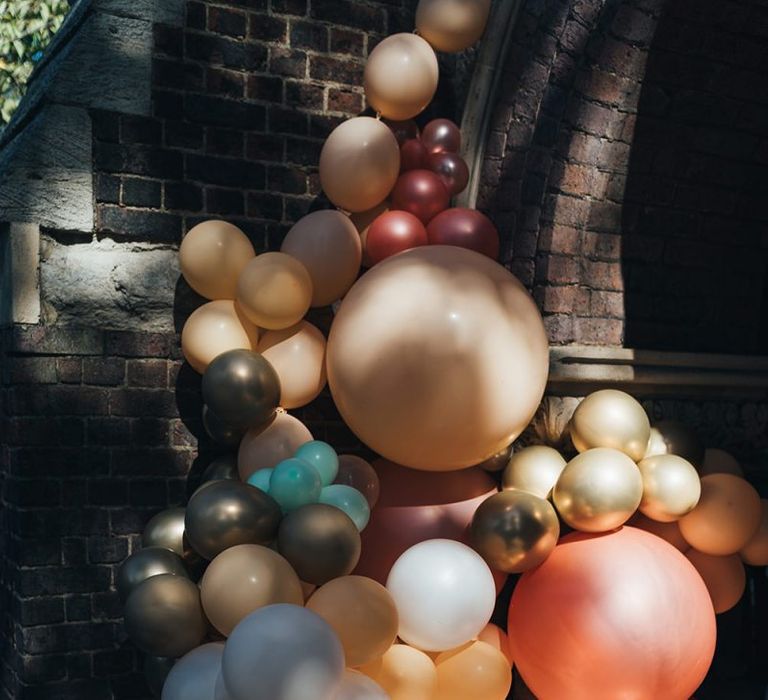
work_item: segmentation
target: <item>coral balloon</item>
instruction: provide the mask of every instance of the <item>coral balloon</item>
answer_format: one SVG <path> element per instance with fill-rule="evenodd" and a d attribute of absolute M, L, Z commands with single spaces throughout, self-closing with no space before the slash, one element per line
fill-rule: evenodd
<path fill-rule="evenodd" d="M 427 168 L 428 153 L 425 147 L 418 138 L 413 138 L 405 141 L 400 148 L 400 172 L 402 173 L 411 170 Z"/>
<path fill-rule="evenodd" d="M 255 428 L 247 432 L 241 441 L 238 456 L 238 465 L 240 477 L 244 482 L 254 472 L 260 469 L 275 467 L 278 463 L 293 456 L 297 449 L 306 442 L 313 440 L 313 436 L 303 423 L 286 412 L 278 411 L 274 419 L 265 426 Z"/>
<path fill-rule="evenodd" d="M 703 460 L 699 469 L 700 476 L 716 473 L 727 473 L 742 477 L 744 476 L 743 470 L 736 459 L 729 453 L 723 450 L 715 448 L 707 448 L 704 453 Z"/>
<path fill-rule="evenodd" d="M 433 218 L 448 207 L 450 198 L 447 189 L 438 175 L 426 169 L 411 170 L 402 174 L 398 179 L 391 194 L 391 208 L 405 211 L 414 215 L 425 225 Z"/>
<path fill-rule="evenodd" d="M 527 492 L 545 499 L 549 498 L 556 483 L 567 462 L 558 451 L 553 448 L 541 445 L 534 445 L 522 449 L 511 456 L 502 475 L 502 485 L 505 490 L 517 490 Z"/>
<path fill-rule="evenodd" d="M 471 46 L 482 36 L 489 16 L 491 0 L 420 0 L 416 13 L 416 27 L 420 34 L 437 50 L 452 53 L 461 51 Z"/>
<path fill-rule="evenodd" d="M 760 524 L 757 530 L 746 545 L 741 549 L 739 553 L 743 561 L 748 564 L 754 566 L 764 566 L 768 565 L 768 500 L 761 498 L 761 519 Z"/>
<path fill-rule="evenodd" d="M 418 139 L 420 134 L 419 128 L 415 121 L 411 119 L 400 121 L 388 119 L 383 119 L 384 123 L 388 126 L 395 136 L 399 145 L 410 139 Z"/>
<path fill-rule="evenodd" d="M 618 531 L 600 535 L 574 533 L 564 537 L 544 564 L 524 574 L 515 588 L 509 610 L 508 627 L 511 651 L 516 667 L 535 696 L 542 699 L 601 700 L 629 697 L 638 700 L 688 700 L 706 674 L 714 653 L 716 629 L 713 607 L 705 585 L 686 557 L 656 536 L 625 526 Z"/>
<path fill-rule="evenodd" d="M 690 545 L 684 539 L 676 521 L 668 522 L 661 522 L 653 520 L 638 512 L 627 521 L 627 525 L 640 529 L 655 535 L 664 540 L 680 551 L 684 553 L 690 549 Z"/>
<path fill-rule="evenodd" d="M 475 465 L 508 446 L 526 426 L 537 409 L 544 390 L 548 368 L 548 342 L 538 310 L 521 283 L 503 267 L 475 252 L 449 246 L 427 246 L 413 249 L 387 259 L 362 276 L 346 296 L 334 320 L 328 341 L 327 368 L 331 393 L 346 423 L 364 443 L 388 459 L 411 467 L 430 470 L 453 470 Z"/>
<path fill-rule="evenodd" d="M 459 127 L 450 120 L 441 118 L 432 120 L 425 126 L 421 135 L 421 139 L 429 153 L 441 153 L 445 152 L 454 153 L 459 153 L 461 148 L 461 135 Z"/>
<path fill-rule="evenodd" d="M 499 238 L 496 228 L 488 218 L 477 210 L 465 208 L 450 208 L 436 215 L 429 223 L 427 227 L 428 240 L 431 245 L 451 245 L 469 249 L 485 255 L 493 260 L 497 260 L 499 253 Z"/>
<path fill-rule="evenodd" d="M 741 558 L 736 554 L 725 556 L 715 556 L 704 554 L 694 549 L 689 549 L 685 555 L 696 569 L 703 580 L 711 597 L 715 613 L 720 614 L 734 607 L 740 600 L 744 592 L 746 584 L 746 573 Z"/>
<path fill-rule="evenodd" d="M 451 196 L 457 195 L 465 189 L 468 183 L 469 177 L 469 170 L 467 165 L 461 156 L 456 153 L 446 152 L 439 152 L 427 155 L 425 163 L 423 166 L 437 174 L 440 178 Z"/>
<path fill-rule="evenodd" d="M 509 641 L 506 632 L 497 625 L 493 623 L 489 623 L 478 635 L 478 640 L 488 643 L 503 654 L 507 660 L 509 666 L 512 667 L 513 662 L 509 648 Z"/>
<path fill-rule="evenodd" d="M 699 476 L 692 464 L 681 457 L 670 454 L 647 457 L 637 464 L 643 481 L 643 497 L 639 507 L 640 511 L 650 518 L 660 521 L 675 521 L 689 512 L 697 505 L 701 491 L 701 486 Z"/>
<path fill-rule="evenodd" d="M 647 457 L 665 454 L 677 455 L 685 459 L 698 468 L 704 457 L 704 446 L 694 430 L 681 422 L 669 420 L 656 423 L 651 429 L 651 433 L 645 456 Z"/>
<path fill-rule="evenodd" d="M 380 488 L 380 481 L 377 473 L 369 463 L 361 458 L 354 455 L 338 455 L 339 467 L 334 483 L 348 485 L 357 490 L 365 496 L 370 508 L 374 507 L 379 500 Z"/>
<path fill-rule="evenodd" d="M 433 662 L 427 654 L 405 644 L 395 644 L 379 659 L 360 667 L 359 671 L 376 681 L 388 695 L 391 700 L 434 700 L 437 681 L 436 669 Z"/>
<path fill-rule="evenodd" d="M 421 221 L 415 216 L 405 211 L 389 211 L 376 218 L 369 228 L 366 240 L 366 251 L 371 265 L 375 265 L 386 258 L 409 249 L 427 244 L 427 232 Z"/>
<path fill-rule="evenodd" d="M 469 698 L 476 700 L 505 700 L 510 689 L 512 681 L 511 667 L 505 655 L 498 649 L 483 641 L 472 641 L 461 647 L 443 652 L 436 657 L 435 662 L 437 674 L 437 697 L 441 700 L 465 700 Z"/>

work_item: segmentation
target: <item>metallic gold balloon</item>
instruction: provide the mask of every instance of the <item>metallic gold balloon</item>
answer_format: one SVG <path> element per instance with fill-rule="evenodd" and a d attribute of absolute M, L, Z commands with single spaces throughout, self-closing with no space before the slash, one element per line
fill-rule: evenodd
<path fill-rule="evenodd" d="M 200 481 L 201 484 L 208 481 L 221 480 L 239 480 L 239 475 L 237 461 L 235 455 L 222 455 L 212 460 L 203 472 Z"/>
<path fill-rule="evenodd" d="M 537 445 L 524 448 L 512 456 L 502 475 L 502 487 L 506 490 L 513 489 L 530 493 L 545 499 L 550 497 L 553 488 L 565 466 L 567 462 L 558 451 L 551 447 Z"/>
<path fill-rule="evenodd" d="M 754 566 L 764 566 L 768 565 L 768 500 L 761 498 L 761 522 L 756 532 L 745 546 L 741 549 L 739 553 L 743 561 L 747 564 Z"/>
<path fill-rule="evenodd" d="M 420 0 L 416 13 L 416 27 L 419 32 L 436 50 L 452 53 L 462 51 L 476 42 L 483 34 L 489 15 L 491 0 Z"/>
<path fill-rule="evenodd" d="M 119 568 L 117 576 L 116 587 L 121 599 L 125 601 L 134 589 L 145 580 L 156 575 L 165 574 L 187 577 L 187 571 L 181 558 L 178 554 L 162 546 L 155 546 L 139 550 L 130 555 Z"/>
<path fill-rule="evenodd" d="M 639 461 L 645 456 L 650 434 L 650 423 L 647 415 L 641 404 L 627 393 L 611 389 L 605 389 L 590 394 L 578 405 L 571 419 L 570 428 L 571 438 L 576 449 L 581 452 L 594 448 L 612 448 L 625 453 L 635 461 Z"/>
<path fill-rule="evenodd" d="M 198 586 L 186 578 L 170 574 L 162 574 L 145 580 L 135 588 L 126 601 L 124 612 L 125 627 L 128 635 L 140 650 L 156 656 L 178 658 L 199 645 L 206 635 L 208 624 L 202 609 Z"/>
<path fill-rule="evenodd" d="M 639 506 L 642 496 L 643 482 L 636 464 L 624 453 L 616 449 L 606 448 L 594 448 L 581 453 L 567 463 L 553 491 L 553 499 L 559 513 L 568 525 L 578 530 L 589 532 L 603 532 L 617 528 L 627 521 Z"/>
<path fill-rule="evenodd" d="M 187 536 L 194 549 L 205 558 L 212 559 L 227 548 L 240 544 L 266 544 L 275 538 L 281 517 L 280 506 L 260 489 L 232 480 L 213 481 L 194 493 L 186 508 L 185 525 Z"/>
<path fill-rule="evenodd" d="M 723 450 L 716 448 L 707 448 L 704 453 L 704 457 L 698 471 L 702 477 L 714 473 L 728 473 L 736 476 L 743 477 L 744 473 L 737 460 L 729 453 Z"/>
<path fill-rule="evenodd" d="M 704 554 L 694 549 L 689 549 L 685 554 L 701 576 L 711 596 L 715 613 L 720 614 L 734 607 L 739 601 L 744 593 L 746 582 L 746 574 L 744 566 L 738 555 L 716 556 Z"/>
<path fill-rule="evenodd" d="M 478 465 L 477 466 L 489 472 L 497 472 L 503 470 L 508 464 L 513 454 L 514 450 L 513 445 L 510 444 L 509 446 L 491 456 Z"/>
<path fill-rule="evenodd" d="M 643 481 L 643 496 L 639 508 L 642 513 L 651 519 L 663 522 L 675 521 L 692 510 L 698 502 L 701 492 L 701 485 L 699 476 L 692 464 L 680 456 L 669 454 L 649 456 L 637 464 Z"/>
<path fill-rule="evenodd" d="M 177 659 L 149 655 L 145 655 L 143 666 L 144 675 L 151 693 L 156 697 L 160 699 L 162 690 L 165 680 Z"/>
<path fill-rule="evenodd" d="M 152 517 L 145 527 L 142 536 L 142 548 L 162 547 L 172 551 L 184 560 L 188 566 L 197 564 L 200 556 L 194 551 L 185 535 L 185 510 L 182 506 L 164 510 Z"/>
<path fill-rule="evenodd" d="M 211 411 L 207 405 L 203 405 L 202 420 L 204 429 L 210 438 L 215 442 L 221 445 L 229 447 L 234 447 L 238 445 L 247 429 L 240 426 L 231 425 L 222 420 Z"/>
<path fill-rule="evenodd" d="M 669 420 L 656 423 L 651 429 L 651 433 L 645 455 L 647 457 L 663 454 L 670 454 L 680 456 L 698 468 L 704 457 L 704 446 L 695 431 L 683 423 L 676 421 Z"/>
<path fill-rule="evenodd" d="M 509 573 L 519 573 L 537 566 L 547 558 L 557 544 L 560 528 L 557 514 L 550 503 L 539 496 L 511 489 L 493 495 L 482 503 L 476 511 L 471 524 L 471 544 L 492 568 Z"/>

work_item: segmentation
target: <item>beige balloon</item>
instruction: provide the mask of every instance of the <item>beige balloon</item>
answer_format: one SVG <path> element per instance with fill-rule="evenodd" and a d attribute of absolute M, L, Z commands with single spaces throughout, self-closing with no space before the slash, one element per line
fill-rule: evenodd
<path fill-rule="evenodd" d="M 489 15 L 491 0 L 420 0 L 416 13 L 416 29 L 435 50 L 452 53 L 461 51 L 473 45 L 483 34 Z"/>
<path fill-rule="evenodd" d="M 534 494 L 545 499 L 550 497 L 552 490 L 565 466 L 566 461 L 559 452 L 551 447 L 537 445 L 524 448 L 513 454 L 502 475 L 502 487 L 506 490 L 514 489 Z"/>
<path fill-rule="evenodd" d="M 729 453 L 724 450 L 716 448 L 707 448 L 705 451 L 703 461 L 699 470 L 700 475 L 704 476 L 715 473 L 726 473 L 741 477 L 744 476 L 743 470 L 736 459 Z"/>
<path fill-rule="evenodd" d="M 367 236 L 371 225 L 377 217 L 389 210 L 390 204 L 389 200 L 385 200 L 371 209 L 361 212 L 352 213 L 350 219 L 355 226 L 359 234 L 361 243 L 362 253 L 362 265 L 367 268 L 372 267 L 372 262 L 366 251 Z"/>
<path fill-rule="evenodd" d="M 394 186 L 399 174 L 400 154 L 398 143 L 392 131 L 381 121 L 371 117 L 356 117 L 337 126 L 327 138 L 320 155 L 319 172 L 322 189 L 330 200 L 341 209 L 351 212 L 362 212 L 373 208 L 385 200 Z"/>
<path fill-rule="evenodd" d="M 394 644 L 382 657 L 358 668 L 359 671 L 376 681 L 389 696 L 391 700 L 434 700 L 437 683 L 437 674 L 434 663 L 428 655 L 421 651 L 404 644 Z"/>
<path fill-rule="evenodd" d="M 739 553 L 743 561 L 748 564 L 754 566 L 764 566 L 768 565 L 768 500 L 761 498 L 761 519 L 759 527 L 747 544 L 741 549 Z"/>
<path fill-rule="evenodd" d="M 492 645 L 482 641 L 472 641 L 459 648 L 442 652 L 434 660 L 437 673 L 437 699 L 442 700 L 505 700 L 511 687 L 512 679 L 511 667 L 505 655 Z"/>
<path fill-rule="evenodd" d="M 186 361 L 201 375 L 213 359 L 220 354 L 235 349 L 253 350 L 257 347 L 259 340 L 259 329 L 247 319 L 237 303 L 233 300 L 225 299 L 210 302 L 201 306 L 190 315 L 183 327 L 181 337 L 181 348 Z"/>
<path fill-rule="evenodd" d="M 431 101 L 437 88 L 439 73 L 437 58 L 431 45 L 418 35 L 411 33 L 399 33 L 390 36 L 380 42 L 369 55 L 364 74 L 364 87 L 367 100 L 370 106 L 384 117 L 400 121 L 410 119 L 424 110 Z"/>
<path fill-rule="evenodd" d="M 738 555 L 717 556 L 707 555 L 694 549 L 690 549 L 686 552 L 686 556 L 696 569 L 702 578 L 711 596 L 715 613 L 720 614 L 734 607 L 739 601 L 744 592 L 746 583 L 746 573 L 742 562 Z"/>
<path fill-rule="evenodd" d="M 238 468 L 241 480 L 246 481 L 253 472 L 265 468 L 273 468 L 281 461 L 293 456 L 296 451 L 302 444 L 313 440 L 313 436 L 303 423 L 284 411 L 278 411 L 275 417 L 266 427 L 262 426 L 249 430 L 242 439 L 238 453 Z"/>
<path fill-rule="evenodd" d="M 638 528 L 653 534 L 663 539 L 680 551 L 684 553 L 690 549 L 690 545 L 684 539 L 676 521 L 668 522 L 662 522 L 650 519 L 638 511 L 627 521 L 626 525 Z"/>
<path fill-rule="evenodd" d="M 701 492 L 701 485 L 698 473 L 691 463 L 681 457 L 669 453 L 646 458 L 637 464 L 643 481 L 643 497 L 639 507 L 640 511 L 649 518 L 664 522 L 675 521 L 690 512 L 698 503 Z"/>
<path fill-rule="evenodd" d="M 185 280 L 196 292 L 209 299 L 232 299 L 236 297 L 237 282 L 241 272 L 247 264 L 255 255 L 255 250 L 246 235 L 236 226 L 220 220 L 210 220 L 196 225 L 183 238 L 179 251 L 179 259 L 181 272 Z"/>
<path fill-rule="evenodd" d="M 490 623 L 478 634 L 478 640 L 489 644 L 500 651 L 506 658 L 511 669 L 513 662 L 509 645 L 509 641 L 507 633 L 494 623 Z"/>
<path fill-rule="evenodd" d="M 325 359 L 326 342 L 322 333 L 313 325 L 302 320 L 299 324 L 286 329 L 270 331 L 266 332 L 260 342 L 257 349 L 276 371 L 280 380 L 281 393 L 280 405 L 287 409 L 304 406 L 317 397 L 326 384 Z"/>

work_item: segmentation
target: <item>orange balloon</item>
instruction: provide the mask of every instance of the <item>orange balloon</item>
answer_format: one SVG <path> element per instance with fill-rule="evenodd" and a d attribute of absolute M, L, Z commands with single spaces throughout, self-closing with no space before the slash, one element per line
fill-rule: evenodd
<path fill-rule="evenodd" d="M 689 549 L 686 555 L 701 576 L 710 594 L 715 612 L 719 614 L 725 612 L 735 606 L 739 601 L 744 592 L 746 584 L 746 573 L 742 561 L 738 555 L 716 556 L 704 554 L 694 549 Z"/>
<path fill-rule="evenodd" d="M 716 473 L 727 473 L 742 477 L 744 476 L 743 470 L 736 459 L 729 453 L 723 450 L 716 448 L 707 448 L 704 453 L 703 461 L 699 469 L 700 476 Z"/>
<path fill-rule="evenodd" d="M 357 669 L 377 682 L 392 700 L 435 700 L 434 696 L 437 684 L 437 673 L 432 659 L 423 652 L 404 644 L 395 644 L 380 658 Z"/>
<path fill-rule="evenodd" d="M 251 474 L 260 469 L 275 467 L 281 461 L 293 456 L 298 448 L 303 444 L 313 440 L 313 436 L 303 423 L 284 411 L 278 411 L 272 421 L 265 426 L 260 426 L 247 432 L 241 441 L 238 454 L 238 467 L 241 480 L 246 481 Z"/>
<path fill-rule="evenodd" d="M 515 665 L 534 695 L 544 700 L 566 698 L 570 700 L 614 700 L 623 696 L 635 700 L 688 700 L 704 679 L 714 654 L 716 630 L 714 611 L 706 585 L 683 554 L 653 535 L 627 526 L 613 532 L 600 534 L 573 533 L 563 538 L 550 557 L 540 566 L 524 574 L 518 582 L 510 604 L 508 632 Z"/>
<path fill-rule="evenodd" d="M 359 234 L 362 248 L 362 265 L 367 268 L 372 266 L 372 262 L 366 251 L 367 237 L 370 227 L 374 220 L 381 214 L 389 210 L 390 206 L 389 200 L 385 200 L 371 209 L 362 212 L 352 213 L 350 219 L 355 226 Z"/>
<path fill-rule="evenodd" d="M 513 662 L 509 648 L 509 641 L 506 632 L 497 625 L 493 623 L 488 623 L 488 625 L 482 630 L 478 636 L 478 640 L 489 644 L 501 652 L 505 656 L 511 668 Z"/>
<path fill-rule="evenodd" d="M 434 661 L 437 673 L 437 699 L 442 700 L 501 700 L 505 700 L 510 689 L 512 681 L 511 668 L 505 655 L 492 645 L 482 641 L 472 641 L 458 648 L 440 653 Z"/>
<path fill-rule="evenodd" d="M 638 511 L 627 523 L 627 525 L 649 532 L 666 541 L 680 551 L 684 553 L 690 549 L 690 545 L 684 539 L 676 521 L 670 522 L 662 522 L 650 519 Z"/>
<path fill-rule="evenodd" d="M 768 500 L 761 498 L 761 519 L 759 527 L 747 544 L 739 552 L 743 561 L 749 565 L 758 566 L 764 566 L 768 565 Z"/>
<path fill-rule="evenodd" d="M 762 511 L 760 498 L 756 490 L 745 480 L 734 475 L 717 473 L 706 476 L 701 479 L 701 495 L 697 507 L 678 521 L 682 535 L 691 546 L 703 553 L 722 556 L 736 553 L 748 543 L 760 525 Z"/>

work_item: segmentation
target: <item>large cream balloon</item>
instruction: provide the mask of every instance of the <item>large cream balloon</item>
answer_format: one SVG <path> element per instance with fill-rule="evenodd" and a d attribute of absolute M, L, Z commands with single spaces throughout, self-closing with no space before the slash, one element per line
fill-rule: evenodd
<path fill-rule="evenodd" d="M 220 354 L 235 349 L 243 349 L 252 350 L 256 348 L 259 340 L 259 329 L 247 319 L 235 301 L 228 299 L 209 302 L 201 306 L 190 315 L 183 327 L 181 337 L 181 348 L 186 361 L 201 375 L 213 359 Z"/>
<path fill-rule="evenodd" d="M 355 281 L 360 269 L 362 251 L 360 237 L 354 224 L 349 217 L 337 210 L 323 210 L 310 213 L 302 218 L 290 229 L 281 246 L 281 251 L 294 257 L 304 264 L 312 280 L 313 290 L 311 306 L 315 307 L 327 305 L 342 297 Z"/>
<path fill-rule="evenodd" d="M 399 174 L 400 164 L 400 150 L 394 134 L 383 122 L 371 117 L 356 117 L 341 124 L 333 130 L 326 140 L 320 155 L 319 170 L 321 185 L 328 198 L 338 207 L 350 212 L 362 212 L 373 208 L 385 200 L 394 186 Z"/>
<path fill-rule="evenodd" d="M 416 13 L 416 27 L 420 34 L 437 50 L 451 53 L 461 51 L 471 46 L 482 36 L 488 19 L 491 0 L 420 0 Z"/>
<path fill-rule="evenodd" d="M 275 417 L 266 427 L 262 426 L 249 430 L 241 441 L 238 454 L 238 468 L 241 480 L 246 481 L 251 474 L 258 470 L 266 468 L 272 468 L 285 459 L 292 457 L 301 445 L 312 440 L 313 436 L 303 423 L 286 412 L 278 411 Z"/>
<path fill-rule="evenodd" d="M 422 112 L 431 101 L 437 88 L 439 73 L 437 58 L 430 44 L 418 35 L 411 33 L 399 33 L 388 37 L 379 43 L 370 54 L 364 71 L 364 88 L 369 105 L 383 116 L 395 120 L 406 120 Z"/>
<path fill-rule="evenodd" d="M 293 408 L 303 406 L 312 401 L 322 390 L 326 383 L 325 360 L 326 341 L 321 332 L 313 325 L 302 320 L 298 325 L 285 329 L 266 332 L 260 342 L 257 349 L 276 371 L 280 380 L 281 393 L 280 404 L 283 408 Z"/>
<path fill-rule="evenodd" d="M 474 465 L 507 447 L 532 419 L 543 393 L 548 372 L 548 344 L 541 317 L 526 290 L 510 272 L 485 256 L 463 248 L 436 245 L 413 249 L 384 260 L 365 274 L 346 295 L 334 320 L 328 341 L 327 362 L 329 386 L 344 420 L 365 444 L 391 461 L 413 468 L 440 471 L 459 469 Z"/>

